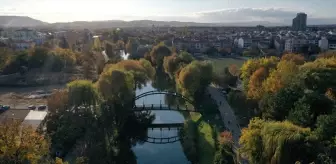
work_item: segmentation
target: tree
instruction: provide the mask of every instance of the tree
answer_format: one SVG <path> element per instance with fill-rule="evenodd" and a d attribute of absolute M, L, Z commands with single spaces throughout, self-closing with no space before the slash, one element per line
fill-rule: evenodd
<path fill-rule="evenodd" d="M 98 89 L 105 100 L 122 100 L 126 102 L 130 101 L 133 97 L 133 89 L 135 85 L 133 74 L 124 70 L 111 67 L 106 70 L 101 74 L 99 79 L 97 83 L 98 87 Z"/>
<path fill-rule="evenodd" d="M 219 149 L 216 151 L 214 159 L 214 164 L 233 164 L 237 162 L 236 159 L 235 153 L 233 150 L 233 146 L 232 135 L 231 133 L 226 131 L 227 132 L 222 132 L 220 136 L 220 140 Z"/>
<path fill-rule="evenodd" d="M 175 53 L 172 55 L 164 57 L 163 66 L 163 67 L 165 71 L 170 77 L 172 79 L 176 78 L 175 77 L 176 72 L 180 69 L 186 65 L 190 63 L 194 60 L 192 56 L 189 53 L 185 52 L 181 52 L 178 54 Z"/>
<path fill-rule="evenodd" d="M 101 38 L 97 37 L 95 38 L 94 39 L 93 46 L 93 50 L 98 51 L 100 52 L 102 49 L 102 45 L 100 41 L 100 39 Z"/>
<path fill-rule="evenodd" d="M 336 135 L 336 123 L 335 125 L 336 119 L 336 113 L 334 112 L 333 114 L 329 115 L 321 115 L 317 117 L 316 126 L 315 132 L 317 135 L 321 140 L 325 140 L 332 141 L 333 137 L 335 137 Z"/>
<path fill-rule="evenodd" d="M 67 84 L 68 94 L 68 98 L 69 96 L 68 102 L 70 106 L 74 106 L 76 108 L 80 106 L 82 106 L 88 108 L 91 106 L 95 106 L 99 104 L 100 95 L 99 94 L 93 83 L 91 81 L 83 80 L 77 80 Z"/>
<path fill-rule="evenodd" d="M 248 85 L 248 89 L 247 96 L 250 98 L 257 100 L 259 100 L 262 96 L 264 92 L 263 87 L 262 89 L 262 84 L 265 79 L 266 79 L 268 75 L 268 71 L 263 67 L 260 68 L 254 72 L 250 78 L 249 84 Z"/>
<path fill-rule="evenodd" d="M 138 52 L 137 51 L 139 45 L 137 41 L 133 38 L 129 38 L 128 43 L 126 45 L 126 49 L 127 53 L 128 53 L 132 56 L 136 56 L 134 55 Z"/>
<path fill-rule="evenodd" d="M 297 76 L 299 72 L 299 68 L 298 67 L 294 62 L 290 61 L 282 61 L 278 63 L 277 66 L 276 70 L 271 71 L 271 72 L 268 78 L 264 81 L 263 86 L 264 91 L 272 93 L 275 93 L 282 88 L 293 83 L 297 83 L 298 81 L 296 80 L 298 80 Z"/>
<path fill-rule="evenodd" d="M 259 102 L 259 107 L 261 114 L 264 119 L 270 119 L 280 121 L 282 121 L 286 119 L 288 115 L 290 110 L 294 107 L 294 103 L 300 99 L 304 94 L 304 93 L 303 89 L 298 86 L 293 86 L 289 87 L 281 88 L 277 93 L 271 94 L 264 94 L 262 98 Z"/>
<path fill-rule="evenodd" d="M 0 157 L 1 163 L 27 163 L 37 164 L 40 159 L 44 156 L 48 154 L 49 146 L 48 140 L 47 140 L 41 135 L 34 131 L 32 127 L 25 125 L 21 126 L 21 122 L 13 121 L 8 120 L 3 123 L 0 127 L 0 144 L 1 150 Z"/>
<path fill-rule="evenodd" d="M 257 118 L 251 120 L 248 127 L 242 130 L 242 135 L 239 142 L 241 146 L 239 150 L 242 155 L 248 157 L 250 164 L 266 164 L 271 163 L 275 164 L 290 163 L 295 163 L 296 161 L 300 161 L 303 163 L 308 163 L 314 161 L 317 157 L 317 147 L 313 147 L 317 145 L 317 139 L 311 135 L 312 133 L 309 128 L 303 128 L 295 125 L 287 121 L 282 122 L 266 121 Z M 292 153 L 295 152 L 295 155 Z"/>
<path fill-rule="evenodd" d="M 125 60 L 121 61 L 116 64 L 108 65 L 106 68 L 114 67 L 115 68 L 124 70 L 129 72 L 133 75 L 135 82 L 136 85 L 142 85 L 148 83 L 146 82 L 153 78 L 154 78 L 155 73 L 155 69 L 152 67 L 150 63 L 145 60 L 141 59 L 143 60 Z"/>
<path fill-rule="evenodd" d="M 176 78 L 176 83 L 179 89 L 181 90 L 184 95 L 193 97 L 194 98 L 200 97 L 202 96 L 204 92 L 206 87 L 211 83 L 213 77 L 212 74 L 213 72 L 211 63 L 210 63 L 206 61 L 201 62 L 197 61 L 193 61 L 193 62 L 189 64 L 183 68 L 181 70 Z"/>
<path fill-rule="evenodd" d="M 323 95 L 317 94 L 319 93 L 307 93 L 301 98 L 296 102 L 295 101 L 294 106 L 290 111 L 287 119 L 298 125 L 306 127 L 314 127 L 316 120 L 319 115 L 331 114 L 333 106 L 333 102 L 329 99 Z"/>
<path fill-rule="evenodd" d="M 218 85 L 224 88 L 226 88 L 228 86 L 236 86 L 237 79 L 238 79 L 237 77 L 232 75 L 229 71 L 229 68 L 225 67 L 223 71 L 219 73 L 214 75 L 213 78 L 213 82 Z"/>
<path fill-rule="evenodd" d="M 278 62 L 279 62 L 279 59 L 275 57 L 269 57 L 269 58 L 251 59 L 246 61 L 241 68 L 241 77 L 243 81 L 243 86 L 245 91 L 248 91 L 248 86 L 250 79 L 251 75 L 257 70 L 261 67 L 264 67 L 267 71 L 268 72 L 276 67 Z"/>
<path fill-rule="evenodd" d="M 48 58 L 48 49 L 44 48 L 36 47 L 38 48 L 34 48 L 33 51 L 29 54 L 29 58 L 28 62 L 29 64 L 29 68 L 38 68 L 44 66 L 44 64 Z"/>
<path fill-rule="evenodd" d="M 117 43 L 117 47 L 120 49 L 125 49 L 125 45 L 124 41 L 120 40 L 118 40 Z"/>
<path fill-rule="evenodd" d="M 186 120 L 184 123 L 183 130 L 180 131 L 180 133 L 181 143 L 185 153 L 188 160 L 193 163 L 197 163 L 199 161 L 198 154 L 198 150 L 197 146 L 198 140 L 198 133 L 197 126 L 195 122 L 191 120 Z"/>
<path fill-rule="evenodd" d="M 158 44 L 157 46 L 153 47 L 152 51 L 150 53 L 151 60 L 152 64 L 158 68 L 162 69 L 164 57 L 166 56 L 170 56 L 171 55 L 171 51 L 168 47 L 163 44 Z"/>
<path fill-rule="evenodd" d="M 297 54 L 286 54 L 282 56 L 281 60 L 287 61 L 291 61 L 298 65 L 303 65 L 305 61 L 304 56 Z"/>
<path fill-rule="evenodd" d="M 240 72 L 238 67 L 236 66 L 238 65 L 232 64 L 228 67 L 228 68 L 231 75 L 235 76 L 239 76 L 239 72 Z"/>

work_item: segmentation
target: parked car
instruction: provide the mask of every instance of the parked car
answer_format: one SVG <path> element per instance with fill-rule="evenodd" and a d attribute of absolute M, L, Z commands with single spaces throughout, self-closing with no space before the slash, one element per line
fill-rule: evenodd
<path fill-rule="evenodd" d="M 38 108 L 38 110 L 44 110 L 48 107 L 45 105 L 39 105 Z"/>
<path fill-rule="evenodd" d="M 36 106 L 32 105 L 28 106 L 28 109 L 33 110 L 37 109 L 36 108 Z"/>
<path fill-rule="evenodd" d="M 10 109 L 10 106 L 8 105 L 1 105 L 0 108 L 2 110 L 6 110 Z"/>

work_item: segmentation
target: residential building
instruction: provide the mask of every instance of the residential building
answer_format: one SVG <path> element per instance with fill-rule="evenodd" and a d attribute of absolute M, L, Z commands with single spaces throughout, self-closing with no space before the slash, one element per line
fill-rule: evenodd
<path fill-rule="evenodd" d="M 242 37 L 238 39 L 238 47 L 241 48 L 246 49 L 244 48 L 249 48 L 252 44 L 252 39 L 250 38 L 242 38 Z"/>
<path fill-rule="evenodd" d="M 329 45 L 328 40 L 326 37 L 322 37 L 320 41 L 319 39 L 319 44 L 318 44 L 321 50 L 324 51 L 329 49 Z"/>
<path fill-rule="evenodd" d="M 305 31 L 307 26 L 307 14 L 303 13 L 298 13 L 296 17 L 293 20 L 292 25 L 292 29 L 296 31 Z"/>
<path fill-rule="evenodd" d="M 336 50 L 336 39 L 329 39 L 328 42 L 329 46 L 329 49 L 334 50 Z"/>
<path fill-rule="evenodd" d="M 31 48 L 35 46 L 35 42 L 32 41 L 18 40 L 19 41 L 15 41 L 11 43 L 11 47 L 16 50 L 25 50 Z"/>
<path fill-rule="evenodd" d="M 290 52 L 299 52 L 301 47 L 303 47 L 303 46 L 308 44 L 309 43 L 308 40 L 300 38 L 290 38 L 292 39 L 287 39 L 285 42 L 285 51 Z"/>

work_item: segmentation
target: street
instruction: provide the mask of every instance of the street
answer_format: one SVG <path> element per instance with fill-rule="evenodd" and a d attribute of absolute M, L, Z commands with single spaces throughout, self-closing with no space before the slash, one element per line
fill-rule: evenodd
<path fill-rule="evenodd" d="M 222 94 L 218 89 L 211 85 L 208 88 L 209 93 L 210 93 L 212 98 L 217 102 L 218 108 L 220 112 L 222 119 L 224 122 L 226 128 L 231 131 L 235 145 L 235 146 L 239 146 L 239 139 L 241 132 L 241 131 L 240 127 L 233 110 L 231 108 L 226 100 Z"/>

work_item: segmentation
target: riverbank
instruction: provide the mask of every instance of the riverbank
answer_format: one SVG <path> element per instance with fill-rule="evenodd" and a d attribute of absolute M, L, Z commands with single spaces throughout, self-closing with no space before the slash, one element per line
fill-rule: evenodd
<path fill-rule="evenodd" d="M 196 135 L 196 141 L 197 142 L 192 145 L 196 145 L 196 149 L 197 155 L 195 155 L 199 164 L 209 164 L 213 163 L 215 154 L 216 153 L 218 132 L 224 131 L 225 130 L 223 122 L 221 119 L 218 107 L 214 101 L 209 97 L 206 94 L 202 103 L 204 110 L 203 114 L 198 113 L 194 113 L 184 114 L 185 120 L 191 120 L 195 125 L 197 129 L 196 134 L 191 130 L 184 131 L 185 135 L 193 136 Z M 184 143 L 182 143 L 186 154 L 191 153 L 186 151 L 190 150 L 190 142 L 188 146 Z M 192 137 L 185 137 L 188 138 L 194 138 Z M 191 160 L 190 158 L 189 156 L 189 160 Z"/>

